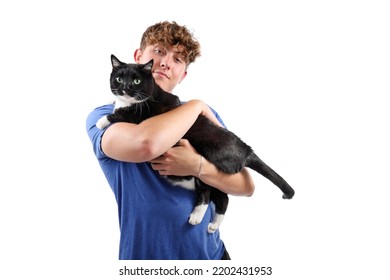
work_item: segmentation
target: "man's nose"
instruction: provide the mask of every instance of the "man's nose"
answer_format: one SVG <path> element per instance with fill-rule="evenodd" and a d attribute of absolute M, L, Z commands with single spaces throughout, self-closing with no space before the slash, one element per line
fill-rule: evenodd
<path fill-rule="evenodd" d="M 165 58 L 161 60 L 160 65 L 162 68 L 170 69 L 169 62 L 168 64 L 168 60 L 169 59 Z"/>

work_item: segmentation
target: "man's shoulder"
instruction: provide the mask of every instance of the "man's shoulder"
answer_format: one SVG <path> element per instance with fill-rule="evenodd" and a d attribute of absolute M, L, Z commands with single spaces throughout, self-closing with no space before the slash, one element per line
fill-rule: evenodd
<path fill-rule="evenodd" d="M 110 104 L 106 104 L 99 106 L 92 110 L 93 111 L 89 114 L 98 113 L 104 113 L 108 114 L 112 113 L 114 108 L 114 104 L 112 103 Z"/>
<path fill-rule="evenodd" d="M 101 117 L 112 113 L 114 108 L 114 104 L 104 104 L 106 105 L 102 105 L 95 108 L 88 114 L 87 119 L 87 123 L 90 122 L 94 122 L 95 124 L 97 120 Z"/>

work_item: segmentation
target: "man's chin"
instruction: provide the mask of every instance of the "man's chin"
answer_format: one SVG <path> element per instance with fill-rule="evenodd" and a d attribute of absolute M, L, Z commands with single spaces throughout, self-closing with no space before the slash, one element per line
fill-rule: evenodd
<path fill-rule="evenodd" d="M 171 87 L 170 87 L 165 83 L 167 82 L 161 79 L 155 79 L 156 84 L 162 89 L 165 91 L 169 93 L 173 92 L 172 91 Z"/>

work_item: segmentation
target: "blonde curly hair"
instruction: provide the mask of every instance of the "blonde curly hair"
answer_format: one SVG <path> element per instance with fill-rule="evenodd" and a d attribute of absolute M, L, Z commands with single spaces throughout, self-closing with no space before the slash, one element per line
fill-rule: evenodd
<path fill-rule="evenodd" d="M 175 46 L 179 48 L 181 53 L 185 59 L 187 66 L 191 63 L 195 61 L 195 59 L 201 55 L 201 51 L 199 42 L 197 40 L 193 35 L 193 33 L 188 30 L 186 26 L 180 26 L 174 20 L 172 23 L 167 21 L 163 21 L 155 24 L 149 27 L 145 31 L 142 36 L 140 45 L 140 49 L 143 50 L 148 46 L 160 43 L 166 46 Z"/>

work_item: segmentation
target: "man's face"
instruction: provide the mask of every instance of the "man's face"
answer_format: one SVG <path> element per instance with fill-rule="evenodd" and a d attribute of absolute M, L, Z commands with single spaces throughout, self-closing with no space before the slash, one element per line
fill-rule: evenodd
<path fill-rule="evenodd" d="M 154 62 L 152 72 L 153 72 L 153 76 L 157 84 L 164 90 L 171 93 L 176 86 L 178 84 L 184 79 L 187 73 L 186 70 L 186 63 L 184 58 L 181 54 L 178 48 L 174 46 L 168 47 L 164 46 L 160 44 L 156 44 L 151 46 L 148 46 L 142 51 L 138 49 L 135 53 L 135 59 L 137 63 L 148 63 L 152 58 Z"/>

